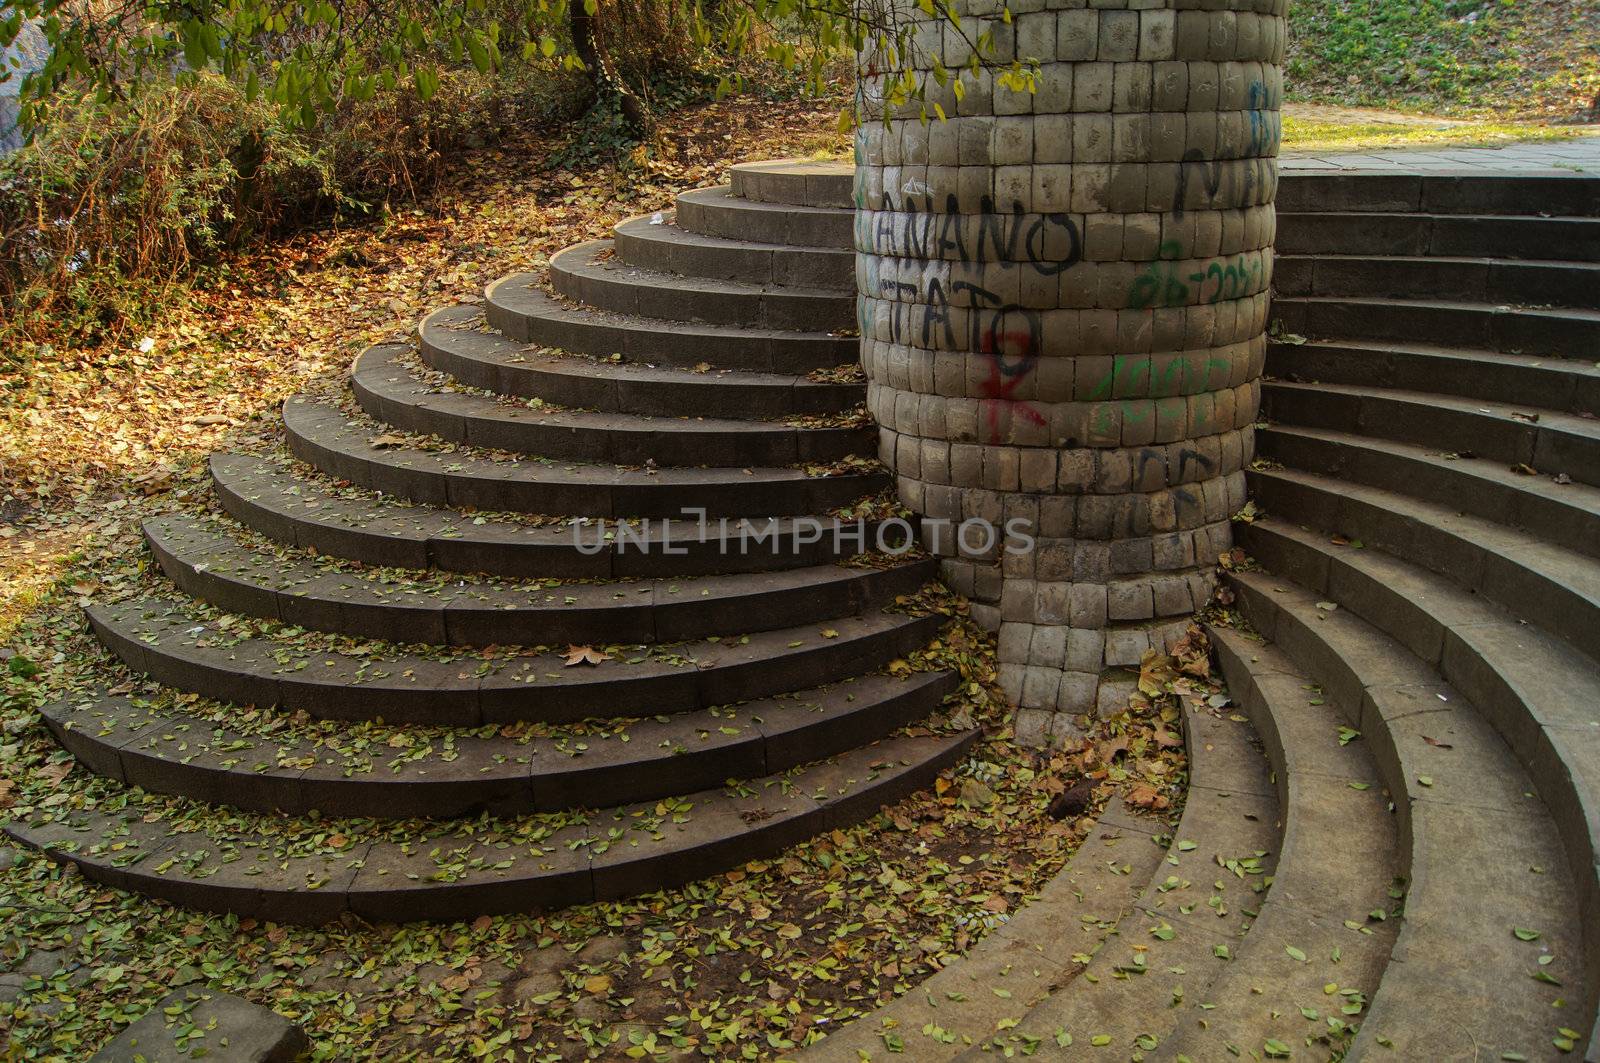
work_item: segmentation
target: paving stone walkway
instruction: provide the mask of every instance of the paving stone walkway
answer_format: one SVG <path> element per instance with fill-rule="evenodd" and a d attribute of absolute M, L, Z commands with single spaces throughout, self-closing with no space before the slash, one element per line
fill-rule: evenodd
<path fill-rule="evenodd" d="M 1437 147 L 1397 148 L 1373 151 L 1327 152 L 1307 153 L 1285 147 L 1280 158 L 1281 169 L 1285 174 L 1311 170 L 1335 170 L 1361 172 L 1437 172 L 1446 171 L 1487 175 L 1502 173 L 1555 175 L 1580 171 L 1600 175 L 1600 130 L 1585 133 L 1570 140 L 1524 142 L 1495 147 Z"/>

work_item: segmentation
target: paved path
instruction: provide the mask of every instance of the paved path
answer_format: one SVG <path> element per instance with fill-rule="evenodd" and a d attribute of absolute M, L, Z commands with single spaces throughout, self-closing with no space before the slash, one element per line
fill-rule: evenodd
<path fill-rule="evenodd" d="M 1281 162 L 1284 172 L 1315 170 L 1347 170 L 1409 172 L 1553 173 L 1581 171 L 1600 175 L 1600 130 L 1570 140 L 1514 143 L 1498 147 L 1438 147 L 1400 148 L 1362 152 L 1325 152 L 1306 154 L 1287 149 L 1283 153 Z"/>

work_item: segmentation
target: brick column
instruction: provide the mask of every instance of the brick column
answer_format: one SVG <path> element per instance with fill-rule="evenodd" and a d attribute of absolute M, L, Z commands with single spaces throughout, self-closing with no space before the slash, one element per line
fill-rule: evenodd
<path fill-rule="evenodd" d="M 884 460 L 893 468 L 903 502 L 923 516 L 923 540 L 943 556 L 946 580 L 973 600 L 975 616 L 998 635 L 1003 684 L 1018 704 L 1018 735 L 1034 743 L 1079 733 L 1088 716 L 1121 708 L 1144 651 L 1171 647 L 1211 590 L 1210 568 L 1231 545 L 1229 517 L 1244 501 L 1243 469 L 1252 456 L 1271 276 L 1285 0 L 1013 0 L 1014 23 L 1002 23 L 992 0 L 976 0 L 965 8 L 971 37 L 985 19 L 1002 56 L 1036 57 L 1044 64 L 1036 95 L 998 87 L 987 71 L 961 97 L 930 82 L 928 112 L 938 102 L 949 120 L 901 113 L 886 124 L 871 114 L 876 82 L 862 78 L 869 113 L 857 138 L 856 241 L 862 355 Z M 1025 530 L 1037 540 L 1029 552 L 1007 552 L 971 527 L 962 543 L 953 526 L 972 518 Z M 923 24 L 922 46 L 952 68 L 966 60 L 968 44 L 948 23 Z"/>

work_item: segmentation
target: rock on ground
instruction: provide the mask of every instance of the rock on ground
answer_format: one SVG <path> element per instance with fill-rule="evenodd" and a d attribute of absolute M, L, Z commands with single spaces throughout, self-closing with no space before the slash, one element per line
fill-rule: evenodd
<path fill-rule="evenodd" d="M 288 1063 L 301 1057 L 310 1047 L 305 1032 L 271 1010 L 224 991 L 189 986 L 171 993 L 137 1021 L 125 1029 L 93 1057 L 94 1063 L 166 1063 L 197 1058 L 225 1059 L 232 1063 Z"/>

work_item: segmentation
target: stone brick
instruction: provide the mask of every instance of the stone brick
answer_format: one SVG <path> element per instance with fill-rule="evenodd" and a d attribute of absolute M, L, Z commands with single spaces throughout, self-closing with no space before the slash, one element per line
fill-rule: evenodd
<path fill-rule="evenodd" d="M 1085 583 L 1076 583 L 1071 586 L 1069 597 L 1069 621 L 1074 628 L 1098 629 L 1104 627 L 1107 619 L 1107 589 L 1103 586 Z"/>
<path fill-rule="evenodd" d="M 1046 666 L 1059 670 L 1063 665 L 1066 652 L 1068 629 L 1063 626 L 1053 625 L 1041 625 L 1034 627 L 1028 660 L 1030 664 Z"/>
<path fill-rule="evenodd" d="M 1193 602 L 1187 580 L 1181 577 L 1153 580 L 1152 587 L 1154 599 L 1154 615 L 1159 616 L 1187 615 L 1194 612 L 1198 605 Z"/>
<path fill-rule="evenodd" d="M 1057 625 L 1066 625 L 1070 619 L 1070 584 L 1057 581 L 1036 583 L 1033 618 L 1038 624 Z"/>
<path fill-rule="evenodd" d="M 1055 707 L 1057 711 L 1056 723 L 1052 732 L 1053 737 L 1068 740 L 1081 737 L 1085 729 L 1074 719 L 1095 713 L 1100 676 L 1097 670 L 1093 672 L 1068 672 L 1062 675 L 1058 687 Z M 1062 722 L 1070 720 L 1070 731 Z"/>
<path fill-rule="evenodd" d="M 1030 623 L 1003 621 L 1000 626 L 997 642 L 997 656 L 1001 663 L 1026 663 L 1031 645 L 1034 628 Z"/>
<path fill-rule="evenodd" d="M 1144 654 L 1151 646 L 1147 633 L 1142 628 L 1113 628 L 1106 631 L 1106 665 L 1112 667 L 1131 667 L 1139 664 Z"/>
<path fill-rule="evenodd" d="M 1103 666 L 1105 650 L 1105 635 L 1103 631 L 1073 627 L 1068 632 L 1065 660 L 1065 668 L 1070 671 L 1098 673 Z"/>
<path fill-rule="evenodd" d="M 1058 667 L 1035 665 L 1028 665 L 1024 672 L 1022 688 L 1018 704 L 1025 707 L 1054 708 L 1062 674 Z"/>
<path fill-rule="evenodd" d="M 1013 726 L 1016 741 L 1023 746 L 1039 748 L 1047 745 L 1051 738 L 1051 730 L 1057 715 L 1050 709 L 1025 708 L 1017 712 Z M 1013 685 L 1006 682 L 1006 677 L 1002 672 L 1001 681 L 1009 690 Z"/>
<path fill-rule="evenodd" d="M 1144 581 L 1113 583 L 1107 587 L 1107 617 L 1113 621 L 1122 621 L 1148 619 L 1153 615 L 1152 596 L 1150 585 Z"/>

